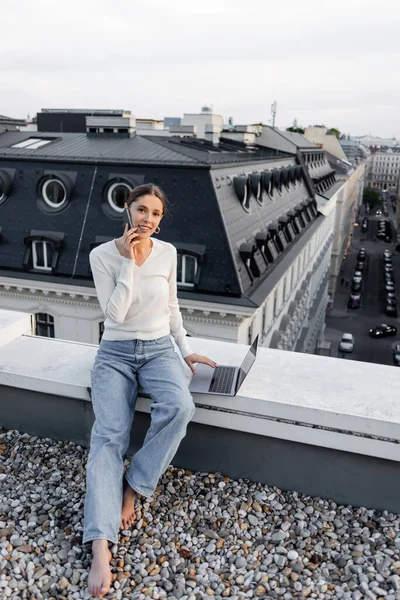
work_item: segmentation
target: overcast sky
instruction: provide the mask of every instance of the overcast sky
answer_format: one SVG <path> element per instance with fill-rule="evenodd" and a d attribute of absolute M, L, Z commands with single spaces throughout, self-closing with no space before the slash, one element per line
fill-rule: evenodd
<path fill-rule="evenodd" d="M 32 116 L 43 107 L 84 108 L 127 108 L 138 118 L 161 118 L 168 116 L 182 116 L 184 112 L 198 112 L 202 104 L 212 104 L 215 113 L 234 118 L 235 123 L 269 122 L 270 106 L 275 99 L 278 104 L 276 125 L 289 127 L 296 118 L 299 125 L 326 124 L 353 135 L 370 134 L 400 138 L 400 35 L 400 3 L 396 0 L 336 0 L 332 3 L 319 0 L 169 0 L 0 0 L 1 30 L 0 65 L 0 114 L 16 117 Z"/>

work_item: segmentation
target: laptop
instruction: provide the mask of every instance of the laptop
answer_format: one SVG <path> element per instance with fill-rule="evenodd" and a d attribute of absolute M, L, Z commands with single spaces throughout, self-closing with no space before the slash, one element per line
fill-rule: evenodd
<path fill-rule="evenodd" d="M 214 369 L 202 363 L 196 365 L 196 373 L 192 378 L 189 388 L 191 392 L 195 392 L 220 395 L 235 396 L 249 372 L 256 358 L 258 343 L 258 335 L 251 346 L 240 366 L 218 366 Z"/>

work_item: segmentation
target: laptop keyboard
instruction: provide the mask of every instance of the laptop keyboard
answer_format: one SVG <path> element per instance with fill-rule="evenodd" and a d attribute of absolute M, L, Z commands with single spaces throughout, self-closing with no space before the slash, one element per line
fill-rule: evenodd
<path fill-rule="evenodd" d="M 210 392 L 221 393 L 229 393 L 231 390 L 234 377 L 236 373 L 236 369 L 233 367 L 217 367 L 214 372 L 213 378 L 209 390 Z"/>

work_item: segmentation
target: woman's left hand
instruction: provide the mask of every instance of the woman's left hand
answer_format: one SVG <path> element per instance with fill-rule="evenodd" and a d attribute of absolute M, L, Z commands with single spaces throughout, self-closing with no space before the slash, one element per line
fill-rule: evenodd
<path fill-rule="evenodd" d="M 196 372 L 194 368 L 194 364 L 197 363 L 201 363 L 206 364 L 213 368 L 214 368 L 218 365 L 213 361 L 205 356 L 199 355 L 195 353 L 193 353 L 188 356 L 184 358 L 185 361 L 191 370 L 194 375 Z"/>

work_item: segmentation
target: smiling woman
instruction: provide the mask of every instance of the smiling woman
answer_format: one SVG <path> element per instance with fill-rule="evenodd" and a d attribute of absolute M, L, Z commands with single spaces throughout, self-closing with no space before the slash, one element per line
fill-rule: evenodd
<path fill-rule="evenodd" d="M 111 582 L 109 543 L 118 543 L 118 529 L 129 529 L 135 520 L 135 499 L 137 495 L 151 497 L 160 477 L 176 453 L 194 411 L 194 406 L 185 377 L 181 361 L 170 338 L 172 334 L 184 360 L 194 373 L 194 363 L 204 363 L 213 368 L 217 364 L 206 357 L 192 353 L 186 337 L 177 297 L 177 252 L 174 246 L 151 236 L 159 232 L 159 225 L 167 209 L 167 200 L 163 191 L 157 186 L 146 184 L 135 188 L 129 193 L 125 207 L 130 220 L 121 237 L 98 246 L 90 253 L 90 262 L 99 302 L 105 316 L 104 330 L 92 372 L 92 401 L 96 419 L 92 431 L 87 469 L 87 490 L 85 502 L 84 542 L 92 542 L 93 561 L 88 580 L 89 593 L 102 598 L 109 590 Z M 124 474 L 124 456 L 128 445 L 139 385 L 152 399 L 150 428 L 141 449 L 134 456 L 127 470 Z"/>

